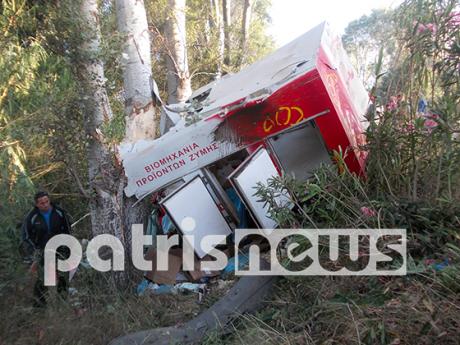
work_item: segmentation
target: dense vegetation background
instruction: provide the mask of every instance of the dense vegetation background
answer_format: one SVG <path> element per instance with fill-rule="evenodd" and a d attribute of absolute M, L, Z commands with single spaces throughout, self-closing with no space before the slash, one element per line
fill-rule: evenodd
<path fill-rule="evenodd" d="M 276 293 L 256 316 L 243 316 L 235 322 L 235 332 L 225 338 L 213 333 L 205 341 L 210 344 L 226 343 L 339 344 L 457 344 L 460 337 L 460 285 L 459 281 L 460 243 L 460 111 L 460 10 L 455 0 L 407 0 L 394 10 L 376 11 L 349 24 L 342 41 L 368 88 L 373 102 L 369 112 L 368 143 L 364 149 L 369 152 L 366 180 L 349 174 L 342 162 L 344 152 L 332 153 L 341 169 L 320 169 L 310 183 L 300 184 L 288 179 L 274 180 L 271 189 L 258 191 L 268 202 L 276 189 L 288 188 L 308 217 L 277 209 L 272 214 L 284 226 L 321 227 L 404 227 L 409 233 L 409 276 L 399 278 L 335 277 L 286 279 L 278 283 Z M 32 197 L 37 188 L 50 191 L 54 199 L 68 210 L 75 221 L 88 213 L 88 199 L 80 191 L 88 182 L 85 124 L 79 50 L 83 38 L 79 30 L 78 1 L 57 1 L 3 0 L 0 7 L 1 45 L 0 64 L 0 290 L 1 301 L 0 344 L 103 344 L 115 336 L 131 330 L 179 323 L 214 301 L 212 297 L 201 307 L 183 297 L 146 298 L 134 297 L 131 290 L 117 291 L 104 275 L 86 270 L 76 282 L 80 295 L 77 305 L 56 300 L 47 310 L 34 310 L 29 302 L 31 279 L 19 255 L 20 234 L 17 225 L 31 206 Z M 193 89 L 213 80 L 219 73 L 236 71 L 272 50 L 274 41 L 264 33 L 269 21 L 269 0 L 255 1 L 247 46 L 240 50 L 243 1 L 234 1 L 231 10 L 233 21 L 229 28 L 230 49 L 225 61 L 221 59 L 218 32 L 213 29 L 212 2 L 188 0 L 186 14 L 188 58 Z M 111 146 L 123 139 L 124 127 L 121 35 L 117 32 L 114 6 L 111 1 L 100 1 L 102 48 L 100 55 L 105 67 L 106 86 L 114 116 L 104 128 L 105 141 Z M 167 99 L 164 29 L 170 15 L 167 0 L 145 1 L 152 40 L 153 74 L 163 98 Z M 89 219 L 85 217 L 73 230 L 79 238 L 88 238 L 92 235 Z"/>

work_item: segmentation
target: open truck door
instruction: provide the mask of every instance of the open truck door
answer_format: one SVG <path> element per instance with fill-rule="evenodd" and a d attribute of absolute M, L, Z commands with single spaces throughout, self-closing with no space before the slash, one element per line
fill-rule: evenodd
<path fill-rule="evenodd" d="M 315 169 L 325 164 L 331 164 L 331 160 L 328 152 L 314 121 L 309 121 L 288 129 L 276 135 L 270 137 L 265 141 L 266 149 L 262 145 L 240 165 L 229 177 L 232 185 L 246 206 L 258 227 L 269 229 L 279 226 L 270 216 L 269 205 L 255 195 L 256 189 L 259 184 L 266 185 L 271 178 L 282 175 L 288 175 L 300 181 L 305 181 L 311 177 Z M 287 192 L 278 196 L 274 200 L 279 207 L 294 207 Z"/>
<path fill-rule="evenodd" d="M 209 241 L 208 234 L 229 236 L 232 232 L 231 221 L 220 201 L 216 200 L 208 184 L 204 182 L 203 178 L 198 175 L 191 180 L 180 187 L 163 200 L 161 204 L 175 225 L 182 235 L 189 235 L 193 236 L 195 243 L 187 243 L 194 249 L 196 254 L 200 259 L 210 253 L 204 249 L 204 241 Z M 184 241 L 189 241 L 190 237 L 184 236 Z"/>
<path fill-rule="evenodd" d="M 270 137 L 267 141 L 268 148 L 277 162 L 283 173 L 289 175 L 299 181 L 305 181 L 311 177 L 315 169 L 326 164 L 331 164 L 330 156 L 328 151 L 314 121 L 308 121 L 308 122 L 292 127 L 277 135 Z"/>
<path fill-rule="evenodd" d="M 280 175 L 268 152 L 265 148 L 260 147 L 256 151 L 245 160 L 229 177 L 234 188 L 246 206 L 257 225 L 261 228 L 265 228 L 269 229 L 276 228 L 278 224 L 270 216 L 270 212 L 268 203 L 261 201 L 259 197 L 255 195 L 257 186 L 261 184 L 266 186 L 269 179 Z M 285 195 L 280 195 L 275 200 L 276 203 L 284 206 L 289 204 L 289 198 Z"/>

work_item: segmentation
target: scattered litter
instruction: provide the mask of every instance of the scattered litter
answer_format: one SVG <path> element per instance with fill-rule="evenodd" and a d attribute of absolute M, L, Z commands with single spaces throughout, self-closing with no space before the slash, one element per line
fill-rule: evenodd
<path fill-rule="evenodd" d="M 200 294 L 200 299 L 206 292 L 206 284 L 202 284 L 186 282 L 172 285 L 168 284 L 156 284 L 145 279 L 137 286 L 137 294 L 141 296 L 147 293 L 151 293 L 156 295 L 167 294 L 171 294 L 186 293 L 191 292 Z"/>
<path fill-rule="evenodd" d="M 227 265 L 223 270 L 221 274 L 222 277 L 225 278 L 234 273 L 236 268 L 235 257 L 231 257 L 228 261 Z M 247 255 L 243 254 L 238 254 L 238 269 L 240 270 L 247 266 L 249 262 L 249 258 Z"/>
<path fill-rule="evenodd" d="M 163 232 L 164 234 L 168 234 L 175 230 L 174 224 L 172 222 L 168 215 L 165 215 L 162 219 L 162 226 Z"/>
<path fill-rule="evenodd" d="M 184 273 L 182 272 L 178 272 L 176 275 L 176 282 L 180 283 L 181 282 L 187 282 L 188 280 L 188 279 Z"/>
<path fill-rule="evenodd" d="M 143 294 L 147 288 L 149 284 L 149 281 L 145 279 L 143 279 L 138 285 L 136 289 L 136 292 L 139 296 Z"/>
<path fill-rule="evenodd" d="M 432 268 L 436 271 L 441 271 L 447 267 L 449 266 L 449 260 L 450 259 L 446 258 L 440 263 L 437 263 L 436 260 L 432 259 L 428 259 L 424 261 L 426 265 L 431 267 Z"/>
<path fill-rule="evenodd" d="M 149 283 L 147 287 L 147 291 L 157 295 L 166 294 L 177 294 L 177 290 L 175 290 L 173 285 L 163 284 L 157 285 L 159 284 L 153 283 Z"/>
<path fill-rule="evenodd" d="M 206 284 L 202 284 L 192 283 L 187 282 L 185 283 L 176 284 L 174 287 L 176 289 L 180 292 L 190 292 L 199 293 L 204 291 L 206 287 Z"/>

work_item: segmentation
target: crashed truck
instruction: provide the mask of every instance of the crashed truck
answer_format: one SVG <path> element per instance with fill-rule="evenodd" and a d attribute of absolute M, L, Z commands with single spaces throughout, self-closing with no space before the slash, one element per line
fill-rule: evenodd
<path fill-rule="evenodd" d="M 128 182 L 125 192 L 127 196 L 136 196 L 139 200 L 154 194 L 161 219 L 159 226 L 172 227 L 180 234 L 195 235 L 195 255 L 198 262 L 210 253 L 199 244 L 208 235 L 231 235 L 234 228 L 277 228 L 276 222 L 269 217 L 269 206 L 254 195 L 258 183 L 267 184 L 267 180 L 274 176 L 288 174 L 301 181 L 306 181 L 321 164 L 333 164 L 330 154 L 333 150 L 347 152 L 344 160 L 350 171 L 360 174 L 364 172 L 366 153 L 357 148 L 365 143 L 366 112 L 369 100 L 368 95 L 347 57 L 339 37 L 332 34 L 327 24 L 323 23 L 259 61 L 232 75 L 227 75 L 195 91 L 185 104 L 163 107 L 161 128 L 162 136 L 155 140 L 125 144 L 121 150 L 123 163 Z M 169 272 L 170 276 L 150 276 L 155 283 L 172 283 L 177 272 Z M 187 222 L 191 217 L 194 221 L 192 230 Z M 159 235 L 168 229 L 155 229 Z M 193 279 L 205 274 L 197 271 Z"/>

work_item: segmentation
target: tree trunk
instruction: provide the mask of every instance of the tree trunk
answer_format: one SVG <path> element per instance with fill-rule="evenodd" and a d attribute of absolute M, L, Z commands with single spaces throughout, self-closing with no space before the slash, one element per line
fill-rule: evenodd
<path fill-rule="evenodd" d="M 230 51 L 231 53 L 231 43 L 230 39 L 231 39 L 230 33 L 231 25 L 231 0 L 222 0 L 223 13 L 224 31 L 224 42 L 225 42 L 224 46 L 225 50 L 224 55 L 224 64 L 228 66 L 230 66 L 231 60 Z"/>
<path fill-rule="evenodd" d="M 100 32 L 97 0 L 83 0 L 81 4 L 80 11 L 85 38 L 80 48 L 81 54 L 79 61 L 81 65 L 79 78 L 82 84 L 83 108 L 85 116 L 85 129 L 89 142 L 88 151 L 89 195 L 89 202 L 93 236 L 105 233 L 115 235 L 126 247 L 125 229 L 123 225 L 123 216 L 122 193 L 120 196 L 120 168 L 115 165 L 114 155 L 105 144 L 101 129 L 103 125 L 111 119 L 112 114 L 105 88 L 105 80 L 103 63 L 98 56 L 100 52 Z M 124 279 L 125 275 L 118 273 L 114 275 L 118 286 Z"/>
<path fill-rule="evenodd" d="M 133 142 L 143 139 L 155 139 L 156 131 L 155 112 L 151 86 L 151 56 L 150 39 L 145 8 L 143 0 L 116 0 L 116 9 L 118 29 L 126 38 L 123 54 L 123 73 L 124 83 L 126 130 L 123 143 Z M 140 203 L 134 206 L 137 200 L 133 197 L 124 199 L 124 227 L 128 229 L 126 242 L 130 244 L 125 249 L 126 254 L 130 256 L 131 232 L 131 226 L 135 223 L 143 223 L 148 210 L 145 203 Z M 122 175 L 123 187 L 126 183 L 126 177 Z"/>
<path fill-rule="evenodd" d="M 220 0 L 210 0 L 210 22 L 211 32 L 215 29 L 218 33 L 218 41 L 217 46 L 218 50 L 218 59 L 217 64 L 216 79 L 220 78 L 222 74 L 222 69 L 224 61 L 225 44 L 224 27 L 222 15 L 221 11 Z"/>
<path fill-rule="evenodd" d="M 166 24 L 166 39 L 168 51 L 166 60 L 167 66 L 168 104 L 185 102 L 190 96 L 192 92 L 188 67 L 186 40 L 186 35 L 185 0 L 168 0 L 168 5 L 170 9 L 171 13 Z"/>
<path fill-rule="evenodd" d="M 126 131 L 124 141 L 132 142 L 141 139 L 154 138 L 156 129 L 154 118 L 155 112 L 151 92 L 151 58 L 150 39 L 145 8 L 143 0 L 116 0 L 116 8 L 118 28 L 121 33 L 125 35 L 126 40 L 123 55 L 123 71 L 125 99 Z"/>
<path fill-rule="evenodd" d="M 253 0 L 245 0 L 244 2 L 242 22 L 242 29 L 240 43 L 240 56 L 238 64 L 240 66 L 244 63 L 244 59 L 246 52 L 247 45 L 251 20 L 251 15 L 253 3 Z"/>

